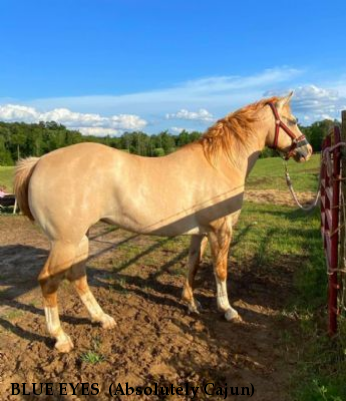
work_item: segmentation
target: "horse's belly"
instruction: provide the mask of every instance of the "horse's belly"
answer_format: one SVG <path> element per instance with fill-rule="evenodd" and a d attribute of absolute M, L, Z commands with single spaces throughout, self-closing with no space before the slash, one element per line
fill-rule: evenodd
<path fill-rule="evenodd" d="M 136 197 L 131 197 L 126 191 L 119 189 L 115 194 L 113 206 L 108 215 L 103 218 L 130 231 L 142 234 L 147 234 L 163 236 L 192 235 L 201 235 L 205 234 L 209 231 L 212 222 L 230 216 L 233 225 L 236 223 L 241 209 L 242 197 L 242 193 L 230 202 L 227 200 L 216 203 L 203 204 L 204 207 L 196 209 L 194 205 L 202 202 L 194 201 L 182 203 L 177 194 L 174 199 L 167 197 L 140 196 L 139 190 Z"/>
<path fill-rule="evenodd" d="M 179 235 L 191 235 L 200 234 L 204 232 L 203 228 L 199 226 L 194 216 L 190 216 L 187 218 L 173 220 L 169 218 L 151 218 L 149 213 L 145 218 L 139 219 L 134 216 L 118 213 L 120 214 L 104 218 L 102 220 L 119 226 L 127 230 L 137 233 L 142 234 L 164 236 L 171 237 Z"/>

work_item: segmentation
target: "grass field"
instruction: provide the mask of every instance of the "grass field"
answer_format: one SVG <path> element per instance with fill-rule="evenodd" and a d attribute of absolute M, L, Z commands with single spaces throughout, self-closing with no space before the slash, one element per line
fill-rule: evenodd
<path fill-rule="evenodd" d="M 342 320 L 339 328 L 340 334 L 333 340 L 329 338 L 326 332 L 327 328 L 327 279 L 324 256 L 319 228 L 320 224 L 319 209 L 312 214 L 306 214 L 288 207 L 247 203 L 244 208 L 237 231 L 232 254 L 239 263 L 248 265 L 253 270 L 258 270 L 261 277 L 272 276 L 275 270 L 278 286 L 281 280 L 283 268 L 293 268 L 293 292 L 287 296 L 287 306 L 282 312 L 282 318 L 287 317 L 298 321 L 298 330 L 285 330 L 281 334 L 288 353 L 296 356 L 297 360 L 296 368 L 291 380 L 292 399 L 299 401 L 344 401 L 346 397 L 345 375 L 346 367 L 346 322 Z"/>
<path fill-rule="evenodd" d="M 285 182 L 283 160 L 277 156 L 273 158 L 259 159 L 256 164 L 247 181 L 247 189 L 266 189 L 287 190 L 286 181 Z M 315 191 L 318 183 L 317 177 L 319 173 L 320 155 L 313 155 L 308 163 L 297 163 L 292 160 L 288 161 L 290 176 L 296 191 Z"/>
<path fill-rule="evenodd" d="M 0 166 L 0 186 L 4 186 L 6 187 L 8 192 L 12 192 L 13 182 L 12 184 L 13 176 L 13 167 L 5 166 Z"/>
<path fill-rule="evenodd" d="M 346 320 L 340 317 L 339 334 L 334 340 L 330 339 L 326 334 L 327 313 L 326 309 L 327 289 L 327 279 L 325 262 L 320 233 L 319 209 L 312 214 L 306 214 L 287 207 L 247 203 L 243 210 L 239 232 L 244 231 L 247 224 L 252 221 L 258 222 L 254 228 L 241 238 L 241 247 L 235 249 L 235 257 L 244 261 L 250 259 L 255 260 L 263 268 L 275 265 L 280 259 L 300 267 L 294 271 L 294 285 L 296 292 L 287 299 L 287 309 L 281 313 L 296 317 L 299 322 L 300 330 L 296 333 L 285 332 L 288 350 L 299 355 L 295 373 L 292 379 L 292 399 L 299 401 L 346 401 L 345 373 L 346 369 Z M 278 158 L 259 159 L 247 182 L 247 188 L 256 189 L 270 189 L 287 190 L 283 172 L 284 168 L 282 160 Z M 290 160 L 289 165 L 290 176 L 297 191 L 315 191 L 317 187 L 320 159 L 320 155 L 314 155 L 308 163 L 300 165 Z"/>

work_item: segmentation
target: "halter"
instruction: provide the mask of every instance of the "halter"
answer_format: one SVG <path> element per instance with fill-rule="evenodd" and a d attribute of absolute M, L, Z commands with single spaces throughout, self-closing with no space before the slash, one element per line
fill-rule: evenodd
<path fill-rule="evenodd" d="M 273 149 L 277 149 L 278 140 L 279 136 L 280 128 L 292 139 L 292 143 L 290 148 L 285 157 L 286 160 L 293 156 L 293 151 L 297 148 L 309 144 L 304 134 L 302 136 L 296 137 L 292 130 L 282 121 L 276 108 L 274 104 L 270 102 L 266 103 L 268 104 L 273 112 L 275 119 L 275 133 L 274 142 L 271 148 Z"/>

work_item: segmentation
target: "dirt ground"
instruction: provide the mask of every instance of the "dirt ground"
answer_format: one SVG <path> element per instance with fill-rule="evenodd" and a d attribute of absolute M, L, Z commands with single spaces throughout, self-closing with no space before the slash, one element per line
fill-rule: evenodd
<path fill-rule="evenodd" d="M 246 190 L 245 195 L 245 200 L 252 202 L 259 203 L 273 204 L 285 206 L 289 206 L 296 207 L 295 201 L 293 199 L 291 193 L 287 190 L 284 191 L 278 190 L 265 189 L 267 190 Z M 299 202 L 303 205 L 307 205 L 312 203 L 316 195 L 317 194 L 307 191 L 309 192 L 299 192 L 298 197 Z"/>
<path fill-rule="evenodd" d="M 248 386 L 251 382 L 255 388 L 254 401 L 287 400 L 290 375 L 295 363 L 294 357 L 285 346 L 284 333 L 294 331 L 295 321 L 279 314 L 291 289 L 292 273 L 289 267 L 281 266 L 281 275 L 263 278 L 248 266 L 239 265 L 231 258 L 230 265 L 229 288 L 231 301 L 243 317 L 243 323 L 227 323 L 216 309 L 214 281 L 210 259 L 208 255 L 198 275 L 196 296 L 205 310 L 199 315 L 189 315 L 180 297 L 184 278 L 188 239 L 183 238 L 171 239 L 139 236 L 100 223 L 91 229 L 91 257 L 87 264 L 89 281 L 93 292 L 105 311 L 115 318 L 118 325 L 113 331 L 103 331 L 98 325 L 90 323 L 86 311 L 69 283 L 65 280 L 59 289 L 60 313 L 63 327 L 73 340 L 75 347 L 71 354 L 58 354 L 46 331 L 37 276 L 47 256 L 48 243 L 37 227 L 21 216 L 0 216 L 0 397 L 2 401 L 23 399 L 56 400 L 109 400 L 108 387 L 112 382 L 140 386 L 153 386 L 155 382 L 162 386 L 186 384 L 203 387 L 205 383 L 212 382 L 222 386 Z M 82 383 L 98 383 L 100 393 L 94 396 L 72 395 L 72 391 L 63 397 L 10 396 L 10 389 L 13 382 L 20 383 Z M 183 396 L 120 396 L 114 399 L 154 399 L 179 400 L 190 399 Z M 195 400 L 223 399 L 223 396 L 208 396 L 199 391 Z M 89 358 L 90 352 L 100 357 L 96 364 Z M 232 400 L 250 398 L 246 396 L 230 396 Z"/>

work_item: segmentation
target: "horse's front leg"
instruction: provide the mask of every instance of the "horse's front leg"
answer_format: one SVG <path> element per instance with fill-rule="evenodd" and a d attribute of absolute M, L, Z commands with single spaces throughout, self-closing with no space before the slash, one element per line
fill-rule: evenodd
<path fill-rule="evenodd" d="M 240 316 L 236 310 L 232 308 L 229 302 L 227 290 L 228 257 L 232 234 L 232 228 L 231 221 L 227 219 L 217 223 L 213 229 L 208 235 L 210 243 L 214 267 L 214 272 L 216 280 L 217 292 L 217 306 L 220 311 L 224 312 L 226 320 L 230 321 L 235 320 L 240 320 Z"/>
<path fill-rule="evenodd" d="M 189 251 L 188 268 L 188 272 L 186 280 L 184 286 L 182 296 L 183 300 L 187 302 L 188 308 L 190 312 L 198 313 L 199 302 L 195 300 L 193 293 L 195 277 L 201 262 L 204 251 L 208 242 L 208 238 L 204 236 L 193 235 L 191 239 L 190 247 Z"/>

